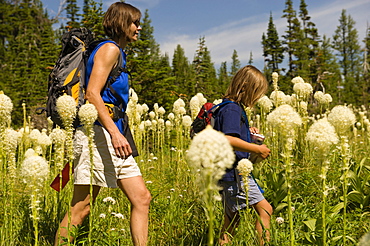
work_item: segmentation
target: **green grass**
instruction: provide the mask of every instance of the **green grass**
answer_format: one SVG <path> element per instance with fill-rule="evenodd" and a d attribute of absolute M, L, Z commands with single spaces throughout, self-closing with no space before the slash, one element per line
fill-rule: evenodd
<path fill-rule="evenodd" d="M 207 222 L 201 198 L 192 173 L 185 159 L 186 152 L 191 140 L 183 127 L 179 125 L 169 134 L 156 129 L 146 130 L 145 135 L 138 132 L 137 126 L 133 126 L 141 155 L 136 158 L 153 199 L 150 208 L 149 245 L 157 246 L 161 245 L 190 246 L 207 245 Z M 348 132 L 351 149 L 350 169 L 348 173 L 347 200 L 347 207 L 343 209 L 343 182 L 342 157 L 340 151 L 334 147 L 333 153 L 329 158 L 329 168 L 326 182 L 329 188 L 326 204 L 326 245 L 343 245 L 343 236 L 346 237 L 346 245 L 356 245 L 361 236 L 370 230 L 370 209 L 370 161 L 367 155 L 370 151 L 369 142 L 370 132 L 359 132 L 360 137 L 354 138 L 352 132 Z M 309 148 L 303 139 L 299 139 L 290 159 L 292 163 L 291 184 L 293 215 L 294 245 L 322 245 L 322 191 L 320 173 L 321 168 L 314 151 Z M 24 157 L 17 154 L 17 168 L 16 177 L 12 178 L 8 176 L 7 153 L 1 147 L 0 198 L 0 246 L 17 245 L 27 246 L 35 244 L 33 221 L 30 216 L 30 190 L 19 175 L 20 165 Z M 88 233 L 91 232 L 92 245 L 131 245 L 129 222 L 130 204 L 120 190 L 102 188 L 94 207 L 91 229 L 87 219 L 80 228 L 76 228 L 73 232 L 77 237 L 75 245 L 88 245 Z M 254 167 L 254 174 L 260 185 L 264 188 L 266 198 L 273 205 L 275 212 L 272 217 L 271 238 L 269 245 L 289 245 L 290 232 L 288 220 L 287 192 L 284 160 L 281 156 L 281 139 L 266 138 L 266 142 L 274 152 L 270 158 Z M 68 209 L 71 197 L 72 181 L 59 193 L 48 186 L 58 171 L 52 167 L 50 174 L 39 193 L 40 194 L 38 230 L 38 245 L 52 245 L 55 232 L 62 217 Z M 242 214 L 241 224 L 231 245 L 257 245 L 254 223 L 256 218 L 254 211 L 250 209 Z M 221 202 L 214 201 L 216 217 L 215 226 L 215 237 L 219 236 L 223 215 Z M 52 165 L 54 157 L 49 148 L 46 157 Z M 115 205 L 102 200 L 109 196 L 116 200 Z M 276 217 L 283 217 L 285 221 L 282 225 L 275 222 Z M 24 143 L 19 143 L 18 153 L 24 153 Z M 123 214 L 124 219 L 114 217 L 111 212 Z M 346 210 L 346 220 L 343 221 L 343 211 Z M 100 218 L 101 214 L 106 214 L 105 218 Z M 344 225 L 346 229 L 343 235 Z"/>

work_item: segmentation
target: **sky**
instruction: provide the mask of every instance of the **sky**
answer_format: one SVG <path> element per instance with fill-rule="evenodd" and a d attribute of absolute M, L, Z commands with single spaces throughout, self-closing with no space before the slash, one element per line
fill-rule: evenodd
<path fill-rule="evenodd" d="M 285 6 L 285 0 L 130 0 L 125 1 L 137 7 L 144 13 L 147 9 L 154 29 L 154 37 L 164 55 L 166 52 L 171 59 L 177 45 L 180 44 L 189 60 L 193 60 L 199 42 L 199 38 L 204 37 L 213 62 L 217 70 L 222 62 L 226 62 L 230 66 L 232 53 L 236 50 L 242 66 L 247 64 L 250 58 L 250 54 L 252 51 L 253 64 L 261 70 L 263 66 L 262 48 L 261 44 L 262 34 L 266 33 L 270 14 L 271 13 L 280 38 L 286 30 L 286 19 L 281 17 Z M 370 0 L 306 0 L 308 12 L 312 22 L 316 24 L 320 36 L 332 37 L 339 23 L 339 19 L 343 8 L 353 18 L 356 23 L 355 27 L 358 31 L 360 44 L 362 48 L 367 27 L 370 23 Z M 51 17 L 55 16 L 61 3 L 66 0 L 42 0 L 44 6 Z M 102 0 L 104 11 L 117 0 Z M 293 0 L 293 8 L 299 13 L 300 0 Z M 82 10 L 83 0 L 77 0 Z"/>

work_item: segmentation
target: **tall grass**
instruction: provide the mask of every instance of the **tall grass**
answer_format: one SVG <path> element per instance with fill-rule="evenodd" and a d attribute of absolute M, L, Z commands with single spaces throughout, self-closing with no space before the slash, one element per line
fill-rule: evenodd
<path fill-rule="evenodd" d="M 370 126 L 366 108 L 351 108 L 354 112 L 358 123 L 346 131 L 350 155 L 344 153 L 340 143 L 333 147 L 323 162 L 328 169 L 323 170 L 316 152 L 305 140 L 307 129 L 318 118 L 322 118 L 330 112 L 330 108 L 321 106 L 314 101 L 308 105 L 313 113 L 323 109 L 324 114 L 315 115 L 306 113 L 306 122 L 300 133 L 294 136 L 295 145 L 289 152 L 285 151 L 286 139 L 279 136 L 279 129 L 272 129 L 266 118 L 269 114 L 268 109 L 261 112 L 259 106 L 251 112 L 251 120 L 266 136 L 266 144 L 273 150 L 270 157 L 254 167 L 253 173 L 257 181 L 265 191 L 265 196 L 275 209 L 272 218 L 270 245 L 356 245 L 362 235 L 369 231 L 370 211 L 370 167 L 368 155 L 369 151 Z M 173 112 L 157 113 L 153 119 L 149 115 L 149 110 L 140 111 L 137 105 L 138 119 L 132 119 L 130 123 L 140 154 L 136 159 L 142 171 L 145 182 L 153 197 L 150 209 L 149 245 L 207 245 L 207 241 L 209 229 L 201 193 L 185 157 L 191 141 L 188 132 L 190 127 L 183 123 L 183 116 L 190 112 L 186 101 L 184 106 L 174 106 Z M 0 212 L 0 245 L 52 245 L 57 228 L 62 217 L 69 209 L 72 187 L 72 181 L 59 193 L 48 186 L 56 175 L 60 174 L 60 162 L 64 163 L 71 160 L 71 156 L 53 148 L 57 143 L 47 147 L 45 154 L 51 168 L 43 188 L 42 197 L 38 203 L 37 217 L 39 218 L 36 231 L 31 217 L 33 213 L 29 198 L 30 193 L 20 174 L 20 165 L 24 159 L 25 150 L 33 146 L 29 138 L 29 132 L 35 128 L 25 114 L 23 129 L 16 129 L 20 135 L 18 139 L 14 159 L 5 147 L 5 131 L 11 127 L 11 123 L 0 125 L 0 204 L 3 208 Z M 125 196 L 116 189 L 107 189 L 103 188 L 95 203 L 90 220 L 86 220 L 82 227 L 76 228 L 69 233 L 78 237 L 71 245 L 131 245 L 129 222 L 130 205 Z M 251 209 L 245 211 L 240 225 L 231 245 L 257 245 L 258 241 L 254 226 L 256 215 Z M 222 203 L 214 201 L 214 238 L 220 237 L 223 215 Z M 66 144 L 60 148 L 71 151 L 71 141 L 69 137 Z M 103 202 L 105 197 L 112 197 L 117 203 Z M 285 219 L 284 223 L 274 221 L 278 217 Z M 326 180 L 321 178 L 326 171 Z M 297 112 L 296 104 L 291 103 Z M 185 111 L 178 109 L 184 107 Z"/>

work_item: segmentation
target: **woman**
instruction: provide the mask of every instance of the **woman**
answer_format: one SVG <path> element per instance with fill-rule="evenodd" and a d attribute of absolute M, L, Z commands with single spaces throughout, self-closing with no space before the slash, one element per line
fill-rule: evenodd
<path fill-rule="evenodd" d="M 121 58 L 124 67 L 126 63 L 126 56 L 123 50 L 128 43 L 136 41 L 140 30 L 140 22 L 141 14 L 139 10 L 131 5 L 121 2 L 116 2 L 110 6 L 105 15 L 103 22 L 105 33 L 112 41 L 100 43 L 91 54 L 87 66 L 87 78 L 86 99 L 95 106 L 98 112 L 98 121 L 94 126 L 95 139 L 94 160 L 94 172 L 92 181 L 93 187 L 93 196 L 90 197 L 90 165 L 87 138 L 82 129 L 77 129 L 75 136 L 75 168 L 74 173 L 75 177 L 74 190 L 71 208 L 71 223 L 70 227 L 80 225 L 89 214 L 90 210 L 90 199 L 94 201 L 101 187 L 119 187 L 128 198 L 131 203 L 131 214 L 130 225 L 133 245 L 147 245 L 148 229 L 148 215 L 151 196 L 145 185 L 139 168 L 133 157 L 132 147 L 124 135 L 125 127 L 129 127 L 127 121 L 121 118 L 114 122 L 105 104 L 112 104 L 124 112 L 128 102 L 129 93 L 128 74 L 123 72 L 114 82 L 110 88 L 106 89 L 106 83 L 112 70 Z M 59 244 L 68 234 L 68 212 L 61 223 L 59 231 L 56 236 L 55 245 Z"/>
<path fill-rule="evenodd" d="M 221 245 L 230 242 L 229 235 L 234 235 L 240 219 L 239 211 L 247 206 L 245 194 L 243 190 L 243 180 L 248 183 L 248 204 L 254 207 L 260 218 L 256 222 L 256 228 L 258 232 L 260 244 L 263 245 L 263 228 L 269 229 L 270 221 L 270 217 L 272 213 L 272 207 L 263 196 L 259 188 L 253 178 L 249 177 L 239 177 L 239 173 L 235 169 L 239 161 L 244 158 L 248 158 L 250 153 L 254 153 L 263 159 L 267 158 L 270 152 L 266 145 L 258 145 L 251 143 L 251 133 L 258 133 L 258 129 L 254 128 L 249 128 L 248 121 L 242 105 L 252 108 L 259 98 L 267 91 L 268 85 L 267 80 L 258 69 L 250 65 L 240 69 L 233 78 L 226 92 L 223 101 L 229 101 L 234 102 L 226 104 L 216 111 L 215 124 L 214 128 L 224 133 L 235 151 L 236 159 L 232 169 L 228 170 L 220 182 L 222 189 L 222 196 L 224 204 L 224 218 L 223 233 L 219 241 Z M 267 229 L 265 239 L 269 240 L 269 233 Z"/>

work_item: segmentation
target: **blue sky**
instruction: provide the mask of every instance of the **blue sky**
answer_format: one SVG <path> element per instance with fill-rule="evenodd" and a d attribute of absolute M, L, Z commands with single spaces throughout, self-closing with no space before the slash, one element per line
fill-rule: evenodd
<path fill-rule="evenodd" d="M 143 13 L 147 9 L 154 28 L 154 37 L 159 44 L 162 53 L 167 53 L 171 60 L 175 47 L 179 44 L 184 48 L 186 55 L 192 62 L 200 37 L 205 37 L 206 45 L 210 51 L 212 60 L 217 70 L 221 62 L 225 61 L 230 65 L 232 52 L 236 50 L 243 66 L 247 63 L 251 52 L 253 53 L 254 65 L 261 69 L 263 68 L 263 62 L 261 42 L 262 33 L 266 32 L 270 13 L 271 12 L 280 37 L 286 31 L 286 20 L 282 18 L 285 0 L 167 0 L 126 0 L 126 2 L 138 7 Z M 365 36 L 366 28 L 370 23 L 370 0 L 305 0 L 312 21 L 316 24 L 320 36 L 332 37 L 336 28 L 339 24 L 339 19 L 342 9 L 346 9 L 348 14 L 355 20 L 361 46 L 363 46 L 362 40 Z M 62 0 L 42 0 L 45 8 L 47 8 L 50 16 L 54 17 Z M 103 9 L 106 10 L 111 3 L 116 2 L 115 0 L 103 0 Z M 298 12 L 300 0 L 293 0 L 294 9 Z M 81 10 L 83 0 L 78 0 Z"/>

